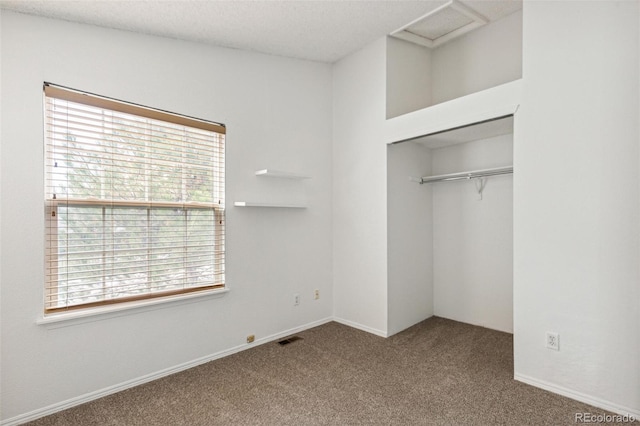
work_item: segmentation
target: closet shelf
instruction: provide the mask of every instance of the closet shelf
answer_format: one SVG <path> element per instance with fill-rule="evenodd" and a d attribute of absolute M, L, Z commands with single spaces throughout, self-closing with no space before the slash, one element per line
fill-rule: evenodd
<path fill-rule="evenodd" d="M 284 171 L 280 171 L 271 169 L 262 169 L 264 170 L 259 170 L 255 172 L 256 177 L 257 176 L 272 177 L 277 178 L 294 179 L 299 180 L 308 179 L 311 177 L 309 176 Z"/>
<path fill-rule="evenodd" d="M 432 183 L 442 181 L 452 181 L 456 180 L 469 179 L 513 173 L 513 166 L 509 166 L 505 167 L 502 167 L 455 173 L 422 177 L 417 179 L 411 179 L 421 184 L 428 183 Z"/>
<path fill-rule="evenodd" d="M 277 208 L 288 208 L 303 209 L 308 208 L 304 205 L 294 204 L 283 204 L 265 203 L 257 202 L 241 201 L 237 201 L 233 203 L 235 207 L 254 207 Z"/>

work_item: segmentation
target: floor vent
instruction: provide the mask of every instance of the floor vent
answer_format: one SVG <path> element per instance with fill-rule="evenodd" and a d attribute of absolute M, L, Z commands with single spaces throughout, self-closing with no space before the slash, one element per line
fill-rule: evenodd
<path fill-rule="evenodd" d="M 297 336 L 292 336 L 294 337 L 291 337 L 278 341 L 278 344 L 283 346 L 289 344 L 298 340 L 303 340 L 302 338 Z"/>

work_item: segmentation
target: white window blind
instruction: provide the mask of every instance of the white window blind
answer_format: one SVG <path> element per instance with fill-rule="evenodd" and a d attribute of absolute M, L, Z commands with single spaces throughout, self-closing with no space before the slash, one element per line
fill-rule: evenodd
<path fill-rule="evenodd" d="M 46 313 L 224 287 L 225 219 L 224 175 L 225 127 L 221 125 L 45 84 L 45 177 L 46 255 L 45 305 Z"/>

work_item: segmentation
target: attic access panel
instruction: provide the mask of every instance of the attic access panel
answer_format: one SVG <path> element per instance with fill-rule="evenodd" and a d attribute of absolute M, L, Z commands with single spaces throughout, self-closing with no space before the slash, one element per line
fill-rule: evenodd
<path fill-rule="evenodd" d="M 434 48 L 465 34 L 488 23 L 488 20 L 472 9 L 454 0 L 450 1 L 417 19 L 390 34 L 391 36 L 422 45 L 429 48 Z"/>

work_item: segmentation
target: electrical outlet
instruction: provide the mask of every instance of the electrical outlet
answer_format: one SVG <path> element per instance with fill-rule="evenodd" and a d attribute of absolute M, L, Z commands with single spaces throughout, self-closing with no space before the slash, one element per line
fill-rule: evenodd
<path fill-rule="evenodd" d="M 300 295 L 296 293 L 295 295 L 294 293 L 294 306 L 296 306 L 300 304 Z"/>
<path fill-rule="evenodd" d="M 320 294 L 318 289 L 315 289 L 314 294 L 314 299 L 317 300 L 320 298 Z"/>
<path fill-rule="evenodd" d="M 248 335 L 246 340 L 248 344 L 249 343 L 253 343 L 255 340 L 255 335 Z"/>
<path fill-rule="evenodd" d="M 559 351 L 559 334 L 555 332 L 547 332 L 546 335 L 546 347 L 553 350 Z"/>

